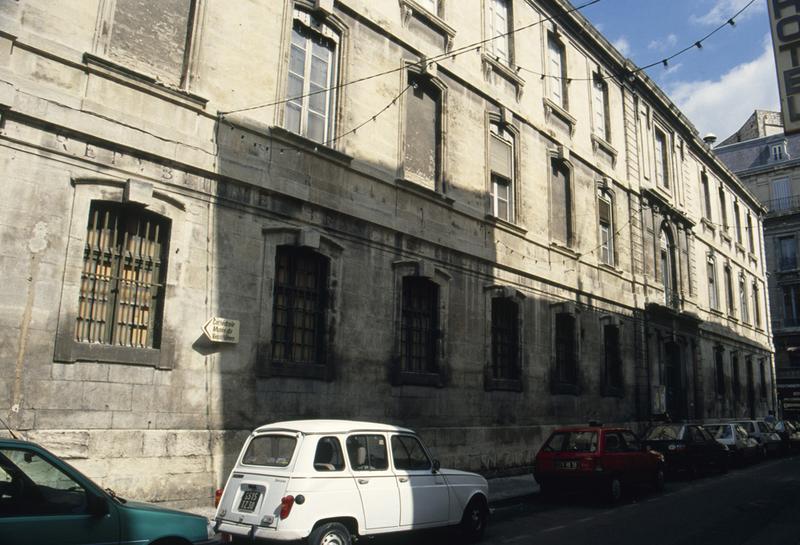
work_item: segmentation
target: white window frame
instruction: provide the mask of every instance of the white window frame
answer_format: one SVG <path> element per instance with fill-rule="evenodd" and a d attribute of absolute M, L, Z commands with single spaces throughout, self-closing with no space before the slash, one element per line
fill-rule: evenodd
<path fill-rule="evenodd" d="M 558 106 L 567 111 L 569 105 L 566 81 L 566 48 L 563 42 L 553 33 L 548 33 L 547 38 L 547 68 L 546 72 L 549 77 L 549 99 Z"/>
<path fill-rule="evenodd" d="M 512 27 L 511 20 L 513 13 L 511 7 L 511 0 L 488 0 L 488 37 L 487 48 L 490 55 L 494 57 L 500 62 L 508 66 L 513 65 L 513 55 L 512 48 L 513 42 L 510 34 Z"/>
<path fill-rule="evenodd" d="M 498 121 L 490 120 L 489 127 L 489 174 L 491 213 L 495 218 L 510 222 L 515 222 L 515 206 L 516 160 L 515 156 L 516 150 L 516 136 Z M 509 146 L 510 160 L 510 178 L 491 169 L 491 161 L 492 139 Z M 502 200 L 506 201 L 508 214 L 504 218 L 500 213 L 500 205 Z M 503 199 L 499 189 L 505 185 L 507 190 L 507 198 Z M 505 184 L 501 183 L 501 180 L 505 181 Z"/>
<path fill-rule="evenodd" d="M 594 117 L 594 134 L 606 142 L 610 142 L 609 107 L 609 88 L 607 83 L 603 78 L 601 74 L 596 72 L 593 76 L 591 84 L 592 86 L 592 102 Z"/>
<path fill-rule="evenodd" d="M 598 218 L 600 261 L 605 264 L 611 266 L 615 266 L 615 225 L 614 202 L 613 196 L 605 190 L 600 189 L 597 194 L 598 208 Z M 608 206 L 608 221 L 604 222 L 600 213 L 601 202 Z"/>
<path fill-rule="evenodd" d="M 706 264 L 709 299 L 709 305 L 711 309 L 719 310 L 719 298 L 716 273 L 716 264 L 713 257 L 709 257 Z"/>
<path fill-rule="evenodd" d="M 325 145 L 330 143 L 334 135 L 337 94 L 334 88 L 338 77 L 340 47 L 341 42 L 339 33 L 326 23 L 317 23 L 309 13 L 295 9 L 293 15 L 292 26 L 290 30 L 289 57 L 286 80 L 286 93 L 287 101 L 284 110 L 284 127 L 290 131 Z M 326 76 L 326 86 L 320 89 L 324 89 L 324 112 L 313 112 L 311 103 L 316 95 L 307 96 L 312 92 L 310 79 L 312 63 L 315 57 L 313 48 L 314 38 L 327 42 L 330 47 L 324 48 L 329 52 Z M 294 25 L 300 25 L 309 36 L 299 36 L 305 41 L 303 75 L 292 72 L 292 58 L 298 47 L 294 40 L 297 33 Z M 308 120 L 311 115 L 317 115 L 323 118 L 323 130 L 321 140 L 315 139 L 309 134 Z M 299 127 L 289 127 L 289 109 L 299 111 Z M 289 82 L 293 76 L 301 81 L 299 94 L 291 90 Z"/>

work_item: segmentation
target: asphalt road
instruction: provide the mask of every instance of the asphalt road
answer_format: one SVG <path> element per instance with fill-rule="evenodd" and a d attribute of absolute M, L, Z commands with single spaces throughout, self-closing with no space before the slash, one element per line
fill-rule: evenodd
<path fill-rule="evenodd" d="M 565 497 L 547 501 L 537 494 L 512 502 L 495 506 L 483 545 L 521 544 L 542 545 L 556 544 L 561 545 L 695 545 L 800 545 L 800 456 L 791 458 L 775 459 L 720 475 L 707 476 L 696 480 L 668 482 L 663 494 L 645 493 L 629 497 L 616 506 L 609 506 L 600 501 L 581 497 Z M 452 532 L 436 531 L 373 540 L 375 545 L 426 544 L 460 544 L 461 540 Z"/>

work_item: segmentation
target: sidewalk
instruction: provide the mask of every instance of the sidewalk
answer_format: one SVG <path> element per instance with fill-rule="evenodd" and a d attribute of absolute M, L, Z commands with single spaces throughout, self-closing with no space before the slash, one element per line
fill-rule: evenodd
<path fill-rule="evenodd" d="M 530 473 L 526 475 L 488 479 L 489 487 L 489 501 L 490 505 L 537 493 L 539 492 L 539 487 Z M 186 508 L 185 511 L 197 514 L 212 519 L 215 514 L 215 510 L 213 506 L 204 507 Z"/>

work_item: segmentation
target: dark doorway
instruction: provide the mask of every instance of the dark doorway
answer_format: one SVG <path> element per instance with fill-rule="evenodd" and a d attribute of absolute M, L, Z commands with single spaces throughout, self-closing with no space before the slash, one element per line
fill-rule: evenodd
<path fill-rule="evenodd" d="M 679 344 L 675 342 L 669 342 L 665 344 L 665 355 L 664 378 L 666 402 L 666 409 L 671 418 L 675 421 L 685 419 L 685 404 L 683 399 L 682 370 L 682 359 L 681 348 Z"/>

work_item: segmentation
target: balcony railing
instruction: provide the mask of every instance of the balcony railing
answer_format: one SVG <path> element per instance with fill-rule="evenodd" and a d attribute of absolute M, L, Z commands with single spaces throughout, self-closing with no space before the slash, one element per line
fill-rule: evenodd
<path fill-rule="evenodd" d="M 767 216 L 789 213 L 800 210 L 800 195 L 795 195 L 793 196 L 783 197 L 769 200 L 764 203 L 768 210 Z"/>

